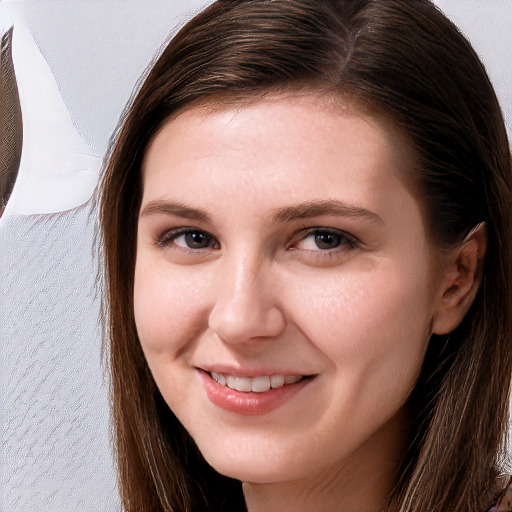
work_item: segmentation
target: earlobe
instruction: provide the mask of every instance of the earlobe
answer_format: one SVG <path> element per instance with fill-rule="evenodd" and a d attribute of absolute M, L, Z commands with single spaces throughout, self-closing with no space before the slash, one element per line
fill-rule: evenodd
<path fill-rule="evenodd" d="M 475 299 L 482 277 L 483 263 L 487 246 L 487 228 L 485 223 L 480 223 L 472 229 L 461 244 L 452 251 L 447 263 L 441 287 L 435 314 L 433 319 L 432 334 L 449 334 L 459 325 Z"/>

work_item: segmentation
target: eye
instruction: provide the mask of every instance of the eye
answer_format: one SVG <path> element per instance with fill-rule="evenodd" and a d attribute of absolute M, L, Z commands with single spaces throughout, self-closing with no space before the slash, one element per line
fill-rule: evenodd
<path fill-rule="evenodd" d="M 219 247 L 218 241 L 210 234 L 202 230 L 190 228 L 177 228 L 167 232 L 157 241 L 157 245 L 164 246 L 175 245 L 183 249 L 198 250 L 211 248 L 215 249 Z"/>
<path fill-rule="evenodd" d="M 190 231 L 189 233 L 183 234 L 176 238 L 175 238 L 174 242 L 178 245 L 193 249 L 201 249 L 206 248 L 211 246 L 212 239 L 207 233 L 200 231 Z"/>
<path fill-rule="evenodd" d="M 356 247 L 357 243 L 355 239 L 342 231 L 328 228 L 316 228 L 307 232 L 306 232 L 302 239 L 297 242 L 294 246 L 294 248 L 307 251 L 332 251 L 337 249 L 346 248 L 348 249 Z"/>

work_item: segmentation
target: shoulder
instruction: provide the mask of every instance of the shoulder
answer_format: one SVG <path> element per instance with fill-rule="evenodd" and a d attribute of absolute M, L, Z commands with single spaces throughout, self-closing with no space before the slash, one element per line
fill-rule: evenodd
<path fill-rule="evenodd" d="M 500 496 L 495 504 L 488 512 L 512 512 L 512 478 L 508 484 L 506 488 Z"/>

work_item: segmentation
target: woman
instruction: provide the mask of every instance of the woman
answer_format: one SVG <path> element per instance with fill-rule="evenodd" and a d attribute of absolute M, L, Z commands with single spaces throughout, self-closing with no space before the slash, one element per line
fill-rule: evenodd
<path fill-rule="evenodd" d="M 470 512 L 503 509 L 506 496 L 496 502 L 508 482 L 499 476 L 510 383 L 511 262 L 511 158 L 501 112 L 485 71 L 469 44 L 430 2 L 422 0 L 223 0 L 215 3 L 180 30 L 153 66 L 128 111 L 113 146 L 103 185 L 101 217 L 105 249 L 114 419 L 121 490 L 126 510 L 273 510 L 412 511 L 457 510 Z"/>

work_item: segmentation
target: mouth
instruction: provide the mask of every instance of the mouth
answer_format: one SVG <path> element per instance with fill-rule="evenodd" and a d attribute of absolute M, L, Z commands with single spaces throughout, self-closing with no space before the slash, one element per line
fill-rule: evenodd
<path fill-rule="evenodd" d="M 282 406 L 304 391 L 318 375 L 277 374 L 271 375 L 259 375 L 249 376 L 241 374 L 236 375 L 198 368 L 198 374 L 203 384 L 207 397 L 214 405 L 226 410 L 242 415 L 254 416 L 267 414 Z"/>
<path fill-rule="evenodd" d="M 214 372 L 209 372 L 209 374 L 214 381 L 223 386 L 242 393 L 264 393 L 272 389 L 277 389 L 288 385 L 295 384 L 309 377 L 310 376 L 290 375 L 286 375 L 258 376 L 254 377 L 236 376 Z"/>

